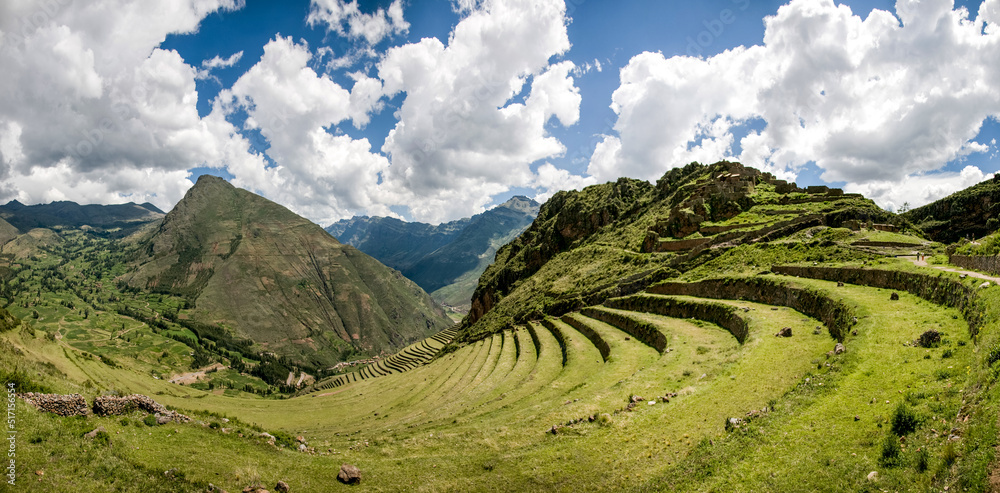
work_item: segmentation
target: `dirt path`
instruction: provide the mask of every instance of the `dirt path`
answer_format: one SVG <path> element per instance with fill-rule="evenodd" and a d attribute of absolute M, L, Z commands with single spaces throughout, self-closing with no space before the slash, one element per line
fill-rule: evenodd
<path fill-rule="evenodd" d="M 981 279 L 988 280 L 1000 285 L 1000 278 L 991 276 L 973 271 L 968 271 L 954 268 L 935 265 L 930 265 L 924 260 L 917 260 L 916 256 L 903 256 L 902 258 L 911 262 L 918 266 L 925 267 L 931 267 L 936 269 L 968 275 L 968 276 Z"/>
<path fill-rule="evenodd" d="M 205 368 L 195 371 L 171 376 L 168 381 L 171 383 L 186 385 L 196 382 L 205 377 L 208 371 L 213 369 L 222 370 L 226 368 L 225 366 L 219 363 L 216 363 Z"/>

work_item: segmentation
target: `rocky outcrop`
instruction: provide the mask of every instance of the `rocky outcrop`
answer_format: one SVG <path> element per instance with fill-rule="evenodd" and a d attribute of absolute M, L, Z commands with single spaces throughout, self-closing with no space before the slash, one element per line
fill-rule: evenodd
<path fill-rule="evenodd" d="M 29 392 L 17 395 L 24 400 L 33 405 L 40 410 L 62 416 L 84 416 L 89 414 L 89 408 L 86 401 L 82 395 L 78 394 L 63 395 L 57 394 L 45 394 Z"/>
<path fill-rule="evenodd" d="M 1000 224 L 1000 173 L 990 179 L 927 205 L 910 210 L 901 216 L 921 229 L 933 240 L 945 243 L 952 243 L 962 238 L 978 238 L 997 230 Z"/>
<path fill-rule="evenodd" d="M 622 217 L 631 214 L 640 204 L 642 198 L 647 198 L 653 190 L 651 185 L 646 181 L 621 178 L 615 182 L 588 187 L 581 191 L 560 191 L 541 206 L 537 217 L 530 227 L 515 240 L 498 250 L 495 262 L 484 272 L 474 293 L 469 314 L 463 322 L 464 328 L 475 323 L 510 291 L 515 283 L 532 275 L 558 253 L 570 249 L 573 244 L 593 234 Z"/>

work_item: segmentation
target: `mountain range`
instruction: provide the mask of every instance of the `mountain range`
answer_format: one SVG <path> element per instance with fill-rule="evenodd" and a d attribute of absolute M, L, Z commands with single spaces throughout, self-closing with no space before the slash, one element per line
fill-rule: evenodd
<path fill-rule="evenodd" d="M 502 204 L 474 216 L 436 225 L 417 222 L 407 222 L 395 218 L 358 216 L 329 225 L 325 230 L 345 243 L 352 245 L 388 266 L 398 270 L 426 290 L 436 301 L 466 312 L 479 277 L 493 261 L 497 250 L 521 234 L 537 216 L 540 205 L 535 200 L 522 196 L 515 196 Z"/>
<path fill-rule="evenodd" d="M 162 219 L 165 213 L 150 203 L 138 204 L 132 203 L 109 205 L 82 205 L 68 201 L 59 201 L 46 204 L 25 205 L 15 200 L 0 206 L 0 217 L 22 232 L 27 232 L 35 228 L 57 229 L 62 228 L 76 229 L 86 227 L 97 233 L 119 237 L 127 235 L 143 225 Z"/>

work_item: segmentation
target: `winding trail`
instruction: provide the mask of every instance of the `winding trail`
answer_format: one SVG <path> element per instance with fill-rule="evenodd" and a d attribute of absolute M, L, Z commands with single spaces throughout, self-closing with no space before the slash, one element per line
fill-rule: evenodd
<path fill-rule="evenodd" d="M 916 256 L 902 256 L 901 258 L 908 260 L 918 266 L 925 267 L 931 267 L 936 269 L 968 275 L 968 276 L 991 281 L 999 285 L 1000 285 L 1000 278 L 990 276 L 977 272 L 958 269 L 935 265 L 929 265 L 925 260 L 917 260 Z"/>

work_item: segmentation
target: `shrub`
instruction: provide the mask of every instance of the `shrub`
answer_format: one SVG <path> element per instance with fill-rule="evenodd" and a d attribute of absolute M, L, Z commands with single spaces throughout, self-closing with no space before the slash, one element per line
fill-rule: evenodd
<path fill-rule="evenodd" d="M 209 428 L 214 429 L 212 430 L 218 429 L 221 427 L 220 423 L 215 421 L 214 421 L 209 424 Z"/>
<path fill-rule="evenodd" d="M 938 346 L 941 342 L 941 336 L 939 332 L 934 329 L 930 329 L 919 336 L 917 340 L 917 344 L 921 347 L 926 348 L 930 348 Z"/>
<path fill-rule="evenodd" d="M 945 445 L 942 450 L 942 457 L 943 463 L 942 465 L 946 468 L 950 468 L 954 464 L 958 457 L 958 453 L 955 449 L 953 442 L 949 441 Z"/>
<path fill-rule="evenodd" d="M 143 423 L 147 426 L 154 427 L 152 426 L 157 426 L 157 422 L 155 416 L 151 415 L 146 415 L 144 419 L 143 418 Z"/>
<path fill-rule="evenodd" d="M 926 449 L 921 449 L 917 454 L 916 464 L 915 465 L 917 472 L 922 473 L 926 471 L 929 467 L 929 454 Z"/>
<path fill-rule="evenodd" d="M 105 431 L 98 431 L 95 437 L 95 443 L 106 446 L 110 445 L 110 434 Z"/>
<path fill-rule="evenodd" d="M 899 437 L 894 434 L 890 434 L 884 440 L 879 460 L 879 464 L 883 467 L 890 468 L 900 465 L 902 457 L 902 450 L 899 441 Z"/>
<path fill-rule="evenodd" d="M 919 418 L 906 404 L 900 403 L 896 408 L 891 421 L 891 430 L 895 435 L 904 436 L 909 434 L 916 430 L 919 425 Z"/>

